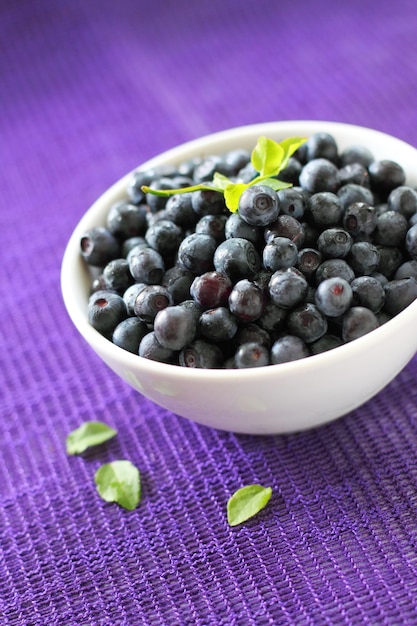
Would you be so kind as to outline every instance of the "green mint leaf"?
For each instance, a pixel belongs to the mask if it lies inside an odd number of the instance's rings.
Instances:
[[[68,435],[66,439],[66,450],[68,455],[76,455],[81,453],[93,446],[99,445],[112,438],[117,434],[116,430],[99,421],[87,421]]]
[[[277,175],[280,169],[282,161],[285,155],[284,150],[279,144],[271,139],[261,136],[258,140],[256,145],[251,154],[251,162],[253,166],[260,174],[260,176],[273,176]]]
[[[288,164],[289,159],[296,151],[301,145],[305,143],[306,138],[300,138],[297,137],[293,138],[289,138],[284,140],[280,142],[280,146],[283,148],[284,154],[281,165],[280,166],[279,171],[282,171]]]
[[[249,187],[249,185],[244,183],[230,183],[224,190],[225,203],[228,209],[233,213],[238,210],[239,200],[241,195],[245,189]]]
[[[232,184],[232,181],[226,176],[218,172],[215,172],[213,176],[213,185],[219,190],[224,191],[229,184]]]
[[[239,489],[229,498],[227,505],[227,518],[230,526],[235,526],[240,524],[249,519],[255,515],[266,506],[272,495],[272,488],[263,486],[258,484],[252,484]]]
[[[270,187],[276,191],[287,188],[292,187],[292,183],[288,183],[280,180],[276,178],[264,178],[261,183],[257,182],[256,184],[262,184]]]
[[[95,474],[95,483],[99,494],[104,501],[109,502],[114,502],[126,509],[133,510],[137,507],[141,497],[140,476],[139,470],[128,460],[118,460],[103,465],[98,468]]]

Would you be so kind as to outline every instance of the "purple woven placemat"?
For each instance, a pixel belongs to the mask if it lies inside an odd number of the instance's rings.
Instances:
[[[417,145],[416,13],[413,1],[335,4],[329,0],[314,3],[217,0],[175,3],[120,1],[58,3],[3,0],[0,4],[0,239],[1,243],[0,532],[0,623],[5,626],[236,626],[349,624],[417,624],[417,512],[417,359],[413,360],[386,389],[360,409],[326,427],[293,435],[261,438],[235,435],[199,426],[158,408],[119,380],[88,348],[72,326],[62,303],[59,282],[60,265],[67,238],[84,211],[107,186],[144,160],[183,141],[231,126],[280,119],[327,119],[372,126]],[[129,512],[99,499],[92,476],[100,464],[118,458],[128,458],[141,469],[143,493],[138,510]],[[226,501],[237,488],[254,481],[273,487],[272,500],[259,515],[240,527],[227,526]],[[99,419],[119,429],[117,438],[80,458],[65,455],[65,435],[88,419]]]

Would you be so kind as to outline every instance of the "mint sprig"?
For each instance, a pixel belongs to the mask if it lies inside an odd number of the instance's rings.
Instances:
[[[219,192],[224,194],[225,202],[228,210],[235,213],[238,209],[241,194],[249,187],[259,184],[267,185],[276,190],[292,187],[291,183],[280,181],[277,177],[280,171],[286,168],[290,158],[307,139],[298,137],[285,139],[279,143],[267,137],[261,136],[251,154],[251,162],[258,175],[248,183],[235,182],[219,172],[215,172],[211,181],[177,189],[159,190],[146,186],[142,186],[141,191],[163,197],[168,197],[173,195],[193,192],[201,190],[210,190]]]

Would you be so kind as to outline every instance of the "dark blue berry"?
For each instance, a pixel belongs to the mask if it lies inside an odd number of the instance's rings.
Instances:
[[[140,291],[137,296],[134,305],[134,312],[136,316],[147,323],[153,323],[156,314],[161,310],[172,304],[171,297],[168,290],[160,285],[148,285]]]
[[[192,207],[192,192],[173,195],[168,198],[164,210],[166,219],[170,220],[179,226],[185,228],[193,227],[198,219],[198,217]]]
[[[123,258],[111,260],[103,269],[102,276],[107,289],[117,291],[121,296],[125,291],[134,281],[129,269],[129,264],[127,260]]]
[[[362,145],[352,145],[342,150],[340,154],[339,161],[341,167],[349,164],[358,163],[367,168],[374,161],[374,157],[371,151],[366,147]]]
[[[185,307],[177,306],[169,306],[164,309],[159,311],[156,316],[154,322],[154,328],[155,336],[158,341],[163,347],[179,351],[194,340],[196,332],[197,324],[192,312]]]
[[[289,268],[285,270],[277,270],[272,276],[269,285],[269,294],[274,304],[283,309],[290,309],[300,304],[305,300],[308,290],[308,284],[306,278],[300,271],[295,268]]]
[[[343,209],[345,210],[352,204],[356,202],[362,202],[372,206],[374,203],[374,197],[372,191],[364,186],[353,183],[348,183],[343,185],[338,189],[337,194],[340,200]]]
[[[343,317],[342,328],[342,337],[345,342],[349,342],[367,334],[379,326],[378,320],[375,314],[368,308],[361,306],[354,306],[347,311]]]
[[[392,316],[396,315],[403,310],[417,298],[417,280],[411,276],[411,278],[395,279],[388,282],[385,287],[385,301],[384,310]]]
[[[339,179],[342,186],[346,184],[355,184],[369,188],[370,184],[368,169],[359,163],[350,163],[352,164],[347,164],[339,169]]]
[[[312,195],[311,195],[308,201],[308,211],[312,218],[314,224],[320,227],[330,227],[340,224],[344,210],[340,198],[334,193],[323,191]]]
[[[139,350],[138,352],[139,356],[155,361],[169,364],[175,362],[176,351],[161,346],[156,337],[154,331],[150,331],[142,339],[139,345]]]
[[[307,162],[304,166],[299,177],[300,186],[305,190],[312,194],[324,191],[336,192],[339,186],[338,169],[334,163],[324,158],[317,158]]]
[[[206,234],[211,236],[219,243],[225,239],[225,227],[227,219],[228,219],[226,215],[207,215],[200,218],[195,227],[195,232],[201,234]]]
[[[209,271],[213,268],[213,256],[216,250],[217,244],[216,240],[211,235],[193,233],[184,238],[179,247],[178,252],[178,263],[186,269],[195,274],[200,274]]]
[[[137,296],[141,290],[147,286],[145,283],[134,283],[128,287],[123,294],[123,298],[125,302],[127,309],[128,315],[131,316],[135,315],[134,309],[134,305]]]
[[[277,196],[281,214],[290,215],[296,219],[300,220],[304,215],[306,206],[305,203],[305,196],[303,190],[299,187],[293,187],[289,188],[285,188],[277,191]],[[281,181],[281,174],[280,179]]]
[[[321,338],[314,342],[309,345],[309,350],[311,355],[320,354],[336,348],[343,345],[343,340],[338,335],[325,334]]]
[[[114,292],[104,290],[95,292],[89,299],[87,313],[89,323],[99,332],[107,337],[111,337],[112,334],[117,325],[127,317],[127,310],[126,305],[122,297]]]
[[[142,282],[148,284],[159,284],[165,272],[165,266],[163,258],[159,252],[151,248],[140,247],[139,249],[135,248],[129,255],[129,266],[130,272],[136,282]]]
[[[140,342],[148,332],[148,328],[146,323],[136,317],[129,317],[117,325],[113,332],[112,338],[112,342],[123,349],[132,353],[138,354]]]
[[[317,247],[323,258],[343,258],[347,256],[351,249],[353,242],[351,235],[343,228],[339,227],[334,227],[323,230],[317,240]]]
[[[239,369],[255,367],[260,367],[269,365],[269,351],[263,346],[255,342],[249,342],[241,345],[238,349],[235,355],[234,360],[235,367]]]
[[[233,286],[231,280],[226,274],[215,271],[211,271],[195,277],[190,288],[190,293],[193,299],[204,309],[208,309],[226,305]]]
[[[376,227],[377,223],[377,217],[375,207],[365,202],[353,202],[345,210],[343,217],[343,228],[355,238],[360,238],[372,234]]]
[[[131,237],[143,235],[147,227],[147,218],[146,220],[147,209],[145,205],[138,205],[123,201],[119,201],[112,205],[107,216],[106,223],[107,229],[116,237],[121,240],[124,240]]]
[[[322,255],[318,249],[314,248],[306,247],[308,248],[302,248],[298,253],[297,262],[295,266],[298,270],[302,272],[308,281],[314,278],[317,269],[323,260]]]
[[[80,243],[80,248],[81,254],[85,262],[89,265],[97,267],[104,267],[110,261],[118,257],[120,253],[120,246],[118,240],[109,232],[107,228],[101,227],[93,227],[86,232],[81,238]]]
[[[394,161],[385,159],[372,162],[368,168],[370,178],[371,188],[378,193],[382,200],[386,198],[394,188],[404,185],[405,181],[405,173],[402,167]]]
[[[203,339],[197,339],[181,350],[179,356],[179,364],[184,367],[208,369],[217,369],[222,367],[223,363],[223,356],[222,352],[218,346]]]
[[[227,219],[225,226],[225,239],[236,238],[243,238],[252,242],[255,246],[259,246],[263,241],[263,230],[261,227],[251,226],[241,218],[237,212],[231,214]]]
[[[383,285],[374,276],[359,276],[352,281],[350,285],[352,290],[352,306],[361,306],[371,309],[374,313],[378,313],[383,307],[385,300],[385,291]]]
[[[263,313],[265,302],[264,292],[254,283],[246,279],[242,279],[235,284],[228,298],[228,303],[231,313],[241,321],[248,323],[257,320]]]
[[[277,193],[271,187],[263,185],[256,185],[246,188],[240,197],[238,209],[240,217],[251,226],[265,226],[274,222],[278,217],[280,210]]]
[[[357,276],[358,275],[369,275],[378,269],[380,258],[380,254],[376,245],[366,241],[360,241],[353,244],[347,259],[349,264]]]
[[[306,155],[307,160],[310,161],[314,159],[323,158],[336,163],[338,159],[338,148],[335,139],[331,134],[323,132],[317,132],[310,136],[305,143]]]
[[[401,213],[407,219],[411,218],[417,211],[417,191],[411,187],[406,185],[402,185],[397,187],[391,191],[387,199],[388,209]]]
[[[417,223],[409,228],[406,234],[405,241],[405,247],[408,253],[413,260],[417,260]]]
[[[193,193],[191,200],[192,207],[196,215],[199,217],[210,214],[213,215],[218,215],[224,213],[226,210],[224,195],[218,191],[212,190],[200,190]]]
[[[345,279],[338,277],[334,277],[323,281],[318,286],[315,293],[315,304],[322,313],[328,317],[337,317],[344,314],[352,304],[352,289],[350,285]]]
[[[315,304],[307,303],[290,312],[287,319],[287,327],[290,334],[298,336],[306,343],[310,343],[316,341],[326,333],[328,328],[328,324],[326,316],[322,314]]]
[[[220,243],[215,251],[213,259],[216,271],[228,275],[231,280],[234,281],[244,278],[252,279],[260,269],[261,263],[260,257],[254,245],[249,241],[243,238],[235,237]]]
[[[409,226],[406,218],[402,213],[392,210],[388,210],[377,216],[375,231],[373,237],[375,243],[387,246],[399,246],[403,243]]]
[[[190,288],[195,276],[193,273],[178,265],[174,265],[165,272],[161,280],[161,285],[165,287],[169,292],[173,303],[178,304],[190,297]]]
[[[307,346],[303,340],[299,337],[294,335],[285,335],[276,340],[273,344],[271,350],[271,364],[280,364],[301,359],[309,356],[309,351]]]
[[[332,259],[327,259],[322,262],[317,269],[315,276],[317,284],[324,280],[332,277],[337,276],[344,278],[349,283],[355,278],[355,274],[351,266],[344,259],[336,258],[330,258]]]
[[[198,329],[202,336],[212,342],[223,342],[232,339],[235,335],[238,329],[238,323],[236,318],[227,307],[217,307],[205,311],[201,314],[198,325]]]
[[[145,235],[145,239],[149,246],[158,252],[165,259],[172,258],[176,253],[183,238],[183,231],[179,226],[170,220],[162,219],[148,228]]]
[[[305,231],[302,223],[293,217],[292,216],[283,214],[278,216],[277,220],[272,224],[266,227],[264,231],[264,239],[266,243],[272,238],[277,236],[281,237],[285,237],[291,240],[297,247],[299,249],[303,247],[305,239]]]
[[[265,269],[272,272],[282,269],[290,267],[295,265],[298,259],[298,248],[291,240],[286,237],[275,236],[269,239],[263,250],[262,262]]]

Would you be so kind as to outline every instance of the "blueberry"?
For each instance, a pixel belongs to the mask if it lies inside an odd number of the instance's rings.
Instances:
[[[348,208],[352,204],[356,202],[362,202],[372,206],[374,203],[374,196],[371,190],[363,186],[356,184],[352,183],[348,183],[343,185],[338,189],[337,194],[344,210]]]
[[[295,265],[298,259],[298,250],[296,245],[291,240],[286,237],[275,236],[270,238],[263,250],[262,264],[265,269],[273,272],[279,269],[287,268]]]
[[[269,285],[269,293],[274,304],[284,309],[290,309],[298,305],[304,301],[306,297],[308,289],[308,284],[303,274],[298,270],[294,268],[289,268],[285,270],[277,270],[272,276]]]
[[[319,266],[316,271],[315,277],[318,284],[323,280],[336,276],[342,277],[350,283],[355,277],[355,273],[349,264],[344,259],[334,258],[329,259],[325,259]]]
[[[355,184],[369,188],[370,184],[369,174],[367,168],[361,164],[356,162],[356,163],[347,164],[339,169],[338,175],[339,177],[340,183],[342,186],[346,184]]]
[[[264,231],[264,238],[267,243],[272,238],[277,236],[289,238],[297,247],[299,249],[303,246],[305,239],[305,233],[303,225],[300,221],[289,215],[283,215],[278,216],[277,220],[272,224],[266,227]]]
[[[229,296],[228,301],[229,308],[232,314],[245,323],[252,322],[259,318],[263,313],[265,302],[263,291],[255,284],[247,279],[242,279],[235,284]]]
[[[409,261],[404,261],[396,270],[394,278],[396,279],[407,278],[411,277],[417,279],[417,260],[411,260]]]
[[[299,186],[299,176],[302,169],[302,165],[298,159],[293,156],[289,158],[288,162],[285,168],[279,172],[279,180],[292,184],[295,186]]]
[[[251,155],[250,151],[244,149],[238,148],[239,149],[234,149],[226,153],[223,158],[223,171],[225,171],[229,177],[236,176],[239,172],[239,171],[250,163]]]
[[[199,319],[203,311],[202,307],[195,301],[191,299],[187,299],[189,300],[185,300],[178,305],[185,308],[191,312],[196,322],[198,322]]]
[[[89,323],[99,332],[107,337],[111,337],[112,334],[117,325],[127,317],[127,310],[126,305],[123,299],[120,295],[110,291],[103,291],[94,292],[89,299],[87,313]]]
[[[261,227],[251,226],[240,217],[239,213],[236,212],[231,214],[227,219],[225,226],[225,239],[236,238],[243,238],[248,240],[258,247],[263,241],[263,230]]]
[[[238,330],[238,323],[236,318],[227,307],[217,307],[212,309],[207,310],[202,313],[199,320],[198,329],[202,336],[212,342],[222,342],[233,338]]]
[[[312,195],[311,195],[308,201],[308,210],[313,220],[314,224],[321,227],[331,227],[339,224],[343,215],[343,207],[340,198],[334,193],[323,191]]]
[[[417,298],[417,280],[412,277],[409,278],[395,279],[388,282],[385,287],[385,303],[384,310],[392,316],[396,315],[403,310]]]
[[[361,306],[371,309],[374,313],[378,313],[383,307],[385,300],[385,291],[383,285],[374,276],[361,276],[354,279],[350,284],[353,296],[352,303],[353,306]]]
[[[139,250],[135,248],[135,252],[132,251],[129,255],[129,266],[130,272],[136,282],[142,282],[148,284],[158,284],[161,280],[165,271],[165,266],[163,258],[157,251],[151,248],[140,247]]]
[[[85,262],[89,265],[97,267],[104,267],[110,261],[118,257],[120,252],[120,248],[118,240],[109,232],[107,228],[101,227],[93,227],[86,232],[81,238],[80,243],[80,248],[81,254]]]
[[[130,237],[143,235],[146,231],[147,223],[146,217],[147,209],[145,205],[138,205],[123,201],[118,201],[112,205],[107,215],[106,224],[108,230],[116,237],[122,241]]]
[[[237,351],[234,358],[235,367],[239,369],[255,367],[260,367],[269,365],[269,351],[263,346],[255,342],[249,342],[241,345]]]
[[[171,297],[171,299],[174,304],[178,304],[190,297],[190,288],[195,276],[193,273],[178,265],[174,265],[165,272],[161,280],[161,285],[167,289]]]
[[[344,228],[338,227],[334,227],[323,230],[317,240],[317,248],[323,258],[343,258],[347,256],[350,251],[353,244],[353,240],[351,236]]]
[[[255,343],[264,347],[269,350],[271,343],[271,338],[269,332],[258,325],[258,323],[249,323],[239,328],[233,340],[236,347],[246,343]]]
[[[219,244],[222,241],[226,238],[225,233],[225,227],[227,219],[228,219],[226,215],[207,215],[200,218],[195,227],[195,232],[199,234],[204,234],[212,236]]]
[[[191,200],[192,207],[196,215],[199,217],[210,214],[213,215],[218,215],[224,213],[226,210],[224,195],[218,191],[212,190],[200,190],[193,193]]]
[[[279,215],[280,209],[277,193],[271,187],[263,185],[253,185],[244,190],[240,197],[238,209],[240,217],[251,226],[265,226],[275,221]]]
[[[307,162],[304,166],[299,177],[300,186],[305,190],[313,194],[318,192],[325,191],[336,192],[339,186],[338,169],[334,163],[324,158],[317,158]]]
[[[357,276],[358,275],[369,275],[376,271],[379,265],[380,259],[380,254],[378,248],[372,243],[365,241],[360,241],[353,244],[347,259],[349,264]]]
[[[260,318],[256,322],[264,331],[268,332],[271,337],[282,330],[283,330],[288,313],[287,309],[282,308],[278,306],[271,300],[265,304],[264,310]]]
[[[213,369],[221,368],[223,364],[223,356],[222,352],[218,346],[203,339],[197,339],[190,344],[182,349],[179,354],[179,362],[181,366],[193,368]]]
[[[379,326],[378,320],[375,314],[368,308],[361,306],[353,306],[347,311],[343,317],[342,330],[342,337],[345,342],[349,342],[360,337],[365,335],[375,329]]]
[[[159,343],[165,348],[178,351],[194,340],[196,332],[197,324],[192,312],[185,307],[177,306],[169,306],[158,312],[154,321],[154,328],[155,336]]]
[[[211,181],[216,171],[223,174],[227,176],[230,175],[230,168],[226,165],[222,156],[220,155],[209,155],[201,160],[194,169],[193,176],[194,180],[198,183],[207,182]]]
[[[112,342],[123,349],[132,353],[138,354],[140,342],[148,332],[147,325],[141,320],[136,317],[128,317],[128,318],[119,323],[114,329],[112,337]]]
[[[134,281],[129,269],[129,264],[127,260],[123,258],[111,260],[103,269],[102,276],[107,289],[117,291],[121,296],[125,291]]]
[[[233,286],[229,277],[225,274],[215,271],[211,271],[195,277],[190,288],[190,293],[193,299],[204,309],[208,309],[226,305]]]
[[[352,202],[345,210],[343,217],[343,226],[353,237],[358,238],[372,234],[376,227],[377,223],[377,217],[375,207],[365,202]]]
[[[176,224],[170,220],[162,219],[148,228],[145,235],[145,239],[149,246],[158,252],[165,259],[172,258],[176,253],[183,238],[183,233],[181,228]]]
[[[216,250],[217,244],[216,240],[209,235],[193,233],[183,239],[178,250],[178,263],[186,269],[195,274],[200,274],[211,270],[213,266],[213,256]]]
[[[370,177],[371,188],[378,193],[382,200],[386,198],[394,188],[404,185],[405,181],[405,173],[402,167],[394,161],[385,159],[376,161],[370,164],[368,169]]]
[[[198,218],[192,206],[192,192],[189,193],[177,194],[170,196],[167,200],[165,207],[165,217],[181,227],[186,228],[194,226]]]
[[[324,334],[321,338],[314,342],[309,345],[310,354],[314,355],[323,353],[343,345],[343,341],[340,336],[329,334]]]
[[[129,254],[132,250],[138,246],[144,247],[148,247],[144,237],[140,236],[133,236],[135,237],[130,237],[124,240],[121,245],[121,255],[123,258],[127,258]]]
[[[287,319],[287,327],[290,334],[298,336],[306,343],[310,343],[317,340],[327,332],[328,326],[327,318],[320,311],[315,304],[310,303],[306,303],[290,312]]]
[[[285,335],[274,342],[271,349],[271,364],[280,364],[301,359],[309,356],[309,351],[307,346],[303,340],[299,337],[294,335]]]
[[[249,241],[243,238],[235,237],[220,243],[215,251],[213,259],[216,271],[228,275],[231,280],[234,281],[244,278],[252,279],[260,269],[261,263],[260,257],[254,245]]]
[[[298,253],[297,262],[295,266],[298,270],[302,272],[308,281],[312,279],[315,275],[317,269],[323,260],[322,255],[318,249],[314,248],[306,247],[308,248],[302,248]]]
[[[393,189],[390,193],[387,199],[388,209],[401,213],[407,219],[408,219],[417,213],[417,191],[411,187],[406,185],[402,185]]]
[[[149,331],[142,339],[139,345],[139,350],[138,352],[139,356],[155,361],[163,363],[173,363],[175,360],[176,352],[168,348],[164,348],[157,340],[154,331]]]
[[[412,260],[417,260],[417,223],[409,228],[406,234],[405,241],[405,247]]]
[[[338,277],[334,277],[322,281],[318,286],[315,293],[315,303],[317,307],[322,313],[328,317],[337,317],[344,314],[351,305],[352,301],[352,289],[350,285],[345,279]]]
[[[346,148],[340,153],[339,162],[341,167],[345,166],[349,164],[358,163],[367,169],[374,160],[374,157],[372,153],[366,146],[360,145],[353,145]]]
[[[281,214],[291,215],[293,217],[299,220],[304,216],[305,208],[305,197],[302,189],[298,187],[292,187],[290,188],[285,188],[277,191],[277,196]],[[281,174],[280,179],[281,181]]]
[[[396,272],[399,267],[403,262],[404,258],[402,250],[400,248],[393,246],[385,246],[377,245],[377,249],[379,254],[379,261],[377,271],[383,274],[386,278],[391,279],[393,278]],[[371,274],[375,274],[372,271]]]
[[[127,310],[129,316],[135,315],[134,310],[134,304],[137,296],[141,290],[147,286],[145,283],[133,283],[126,289],[122,296],[125,302]]]
[[[161,210],[165,208],[167,201],[167,196],[159,196],[148,192],[145,196],[145,201],[151,213],[156,213]],[[151,183],[147,186],[155,190],[167,190],[175,188],[173,184],[172,179],[166,176],[162,176],[153,179]]]
[[[134,305],[134,312],[136,316],[147,323],[153,323],[156,314],[161,310],[172,304],[171,297],[168,290],[160,285],[148,285],[140,291],[137,296]]]
[[[317,132],[310,136],[305,143],[306,155],[308,162],[314,159],[323,158],[336,163],[338,160],[338,148],[335,139],[331,134],[323,132]]]
[[[397,246],[402,245],[408,229],[408,222],[405,216],[399,212],[392,210],[388,210],[378,215],[376,222],[376,227],[373,238],[376,243],[387,246]]]

